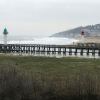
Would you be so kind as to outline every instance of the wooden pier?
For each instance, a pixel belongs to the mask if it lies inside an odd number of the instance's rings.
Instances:
[[[5,44],[0,44],[0,53],[11,53],[15,54],[13,53],[18,54],[32,54],[30,55],[38,54],[51,55],[49,54],[54,55],[62,55],[64,56],[69,55],[73,55],[78,56],[76,55],[84,56],[84,54],[88,56],[90,55],[94,56],[96,55],[100,56],[100,44],[85,44],[69,45],[51,45],[35,44],[11,44],[3,45]]]

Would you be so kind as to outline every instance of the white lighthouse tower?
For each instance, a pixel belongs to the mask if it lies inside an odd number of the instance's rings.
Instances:
[[[4,36],[4,45],[8,44],[7,43],[7,36],[8,32],[6,28],[5,28],[3,32]]]
[[[85,33],[82,29],[81,34],[81,42],[84,43],[85,41]]]

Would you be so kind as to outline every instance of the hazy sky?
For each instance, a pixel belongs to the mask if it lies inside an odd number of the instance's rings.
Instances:
[[[79,26],[84,26],[84,25],[100,23],[100,0],[0,0],[0,33],[1,35],[4,28],[5,27],[7,27],[10,35],[24,35],[43,36],[50,36],[51,34],[65,30]]]

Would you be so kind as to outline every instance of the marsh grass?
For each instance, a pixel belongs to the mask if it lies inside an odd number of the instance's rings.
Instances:
[[[100,60],[98,59],[89,59],[69,58],[63,58],[59,59],[55,58],[39,57],[31,57],[11,56],[6,56],[0,55],[0,100],[100,100]]]

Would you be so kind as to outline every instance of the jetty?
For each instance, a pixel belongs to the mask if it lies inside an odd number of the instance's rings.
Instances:
[[[71,55],[69,56],[73,55],[75,56],[79,55],[82,56],[87,55],[85,56],[90,56],[90,55],[94,57],[97,56],[99,56],[100,58],[100,41],[95,41],[94,40],[92,37],[89,37],[88,40],[86,36],[85,38],[85,32],[83,31],[81,32],[81,36],[79,40],[79,42],[75,43],[73,41],[73,44],[67,45],[51,45],[47,44],[49,45],[45,44],[17,44],[19,43],[15,44],[8,44],[7,42],[7,38],[8,32],[6,28],[5,28],[3,33],[4,35],[4,43],[2,44],[0,44],[0,53],[11,54],[9,53],[14,54],[29,54],[33,55],[37,54],[44,55],[44,56],[47,55],[57,55],[66,56]],[[100,40],[98,39],[97,38],[96,36],[96,39],[97,40]],[[94,42],[92,42],[93,40]]]
[[[56,54],[65,56],[68,55],[75,55],[80,54],[80,56],[83,56],[84,54],[88,56],[90,55],[94,56],[96,55],[100,56],[100,44],[98,43],[93,44],[95,43],[87,43],[81,44],[83,43],[79,43],[76,45],[53,45],[37,44],[5,44],[7,45],[3,44],[0,44],[0,53],[11,53],[15,54],[13,53],[20,54],[33,54],[33,55],[37,53],[38,54],[42,54],[46,55],[45,54],[49,55],[52,54],[52,55]]]

